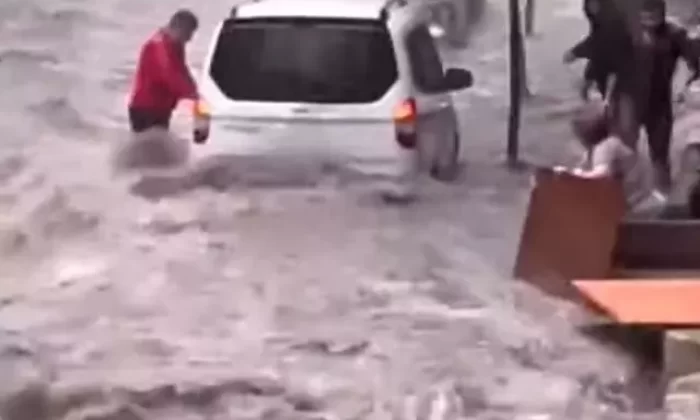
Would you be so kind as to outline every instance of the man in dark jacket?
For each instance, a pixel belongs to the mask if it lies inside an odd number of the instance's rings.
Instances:
[[[668,21],[666,17],[666,6],[664,0],[643,0],[639,17],[641,32],[636,43],[636,63],[637,71],[632,71],[636,77],[637,91],[632,99],[634,108],[626,120],[629,125],[621,127],[630,145],[636,146],[640,127],[646,131],[651,158],[655,169],[658,186],[663,189],[670,189],[670,170],[669,153],[673,122],[673,80],[679,59],[683,58],[691,73],[686,86],[699,78],[700,72],[697,52],[685,29]]]
[[[605,97],[608,86],[608,78],[610,75],[610,66],[606,57],[599,52],[596,46],[606,42],[600,39],[604,32],[602,26],[603,20],[602,16],[603,10],[600,0],[584,0],[583,5],[583,11],[589,23],[589,31],[588,35],[567,52],[564,57],[564,62],[568,64],[578,59],[587,58],[588,60],[584,73],[584,82],[581,91],[581,95],[584,100],[588,100],[588,93],[592,85],[595,85],[602,97]]]
[[[196,85],[186,65],[185,52],[185,45],[190,41],[198,27],[198,20],[192,11],[186,10],[179,10],[170,19],[169,23],[148,39],[141,49],[132,92],[128,108],[130,125],[132,132],[137,133],[156,127],[168,129],[172,113],[180,100],[184,99],[197,100],[198,94]]]
[[[688,83],[699,77],[697,52],[684,29],[666,20],[665,0],[642,0],[638,13],[632,23],[623,17],[623,13],[611,6],[611,10],[602,9],[600,25],[576,51],[571,51],[566,58],[571,59],[572,55],[588,58],[594,67],[607,71],[612,87],[609,94],[609,112],[613,120],[614,130],[629,147],[636,149],[641,127],[646,130],[651,158],[654,164],[658,187],[666,191],[670,186],[669,150],[673,120],[672,109],[672,82],[679,59],[683,57],[692,73]],[[600,3],[614,5],[614,1]]]

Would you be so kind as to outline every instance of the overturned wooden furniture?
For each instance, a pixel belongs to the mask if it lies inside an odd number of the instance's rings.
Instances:
[[[700,370],[700,221],[684,220],[625,220],[623,195],[619,185],[611,180],[586,180],[541,169],[536,175],[537,183],[533,190],[521,237],[514,272],[516,278],[530,283],[549,294],[587,306],[595,315],[589,320],[592,328],[603,328],[610,332],[606,337],[613,340],[618,336],[620,345],[661,371],[660,387],[675,377]],[[632,336],[643,339],[629,341],[630,331]]]

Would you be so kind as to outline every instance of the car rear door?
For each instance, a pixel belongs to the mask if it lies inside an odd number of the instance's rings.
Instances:
[[[410,64],[416,105],[419,116],[418,131],[421,162],[424,168],[428,168],[435,160],[437,156],[444,148],[447,140],[453,136],[456,125],[450,92],[443,88],[444,78],[444,71],[441,58],[433,38],[430,33],[427,23],[421,23],[407,33],[405,40]]]
[[[211,139],[207,147],[222,153],[253,155],[265,154],[294,155],[331,160],[366,160],[392,158],[396,153],[392,112],[396,104],[398,71],[392,43],[384,23],[376,19],[274,18],[232,19],[223,24],[217,41],[212,47],[201,81],[202,94],[210,104],[212,119]]]

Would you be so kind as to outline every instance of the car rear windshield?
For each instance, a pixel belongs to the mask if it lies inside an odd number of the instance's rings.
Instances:
[[[395,82],[397,77],[397,68],[391,39],[383,23],[379,20],[282,19],[230,19],[224,24],[215,50],[210,68],[210,75],[223,93],[232,100],[251,101],[325,103],[371,103],[381,98]]]

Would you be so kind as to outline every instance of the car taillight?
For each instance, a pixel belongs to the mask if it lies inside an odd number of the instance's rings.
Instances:
[[[211,113],[209,106],[205,101],[200,99],[194,102],[192,111],[193,115],[193,134],[195,143],[204,143],[208,139],[210,127]]]
[[[209,119],[211,115],[210,107],[205,101],[200,99],[201,100],[194,101],[193,106],[193,116],[196,118],[205,119]]]
[[[417,131],[416,127],[417,117],[417,107],[414,99],[410,98],[401,102],[395,109],[393,117],[396,133],[396,140],[401,147],[408,149],[412,149],[416,147],[417,141]]]

